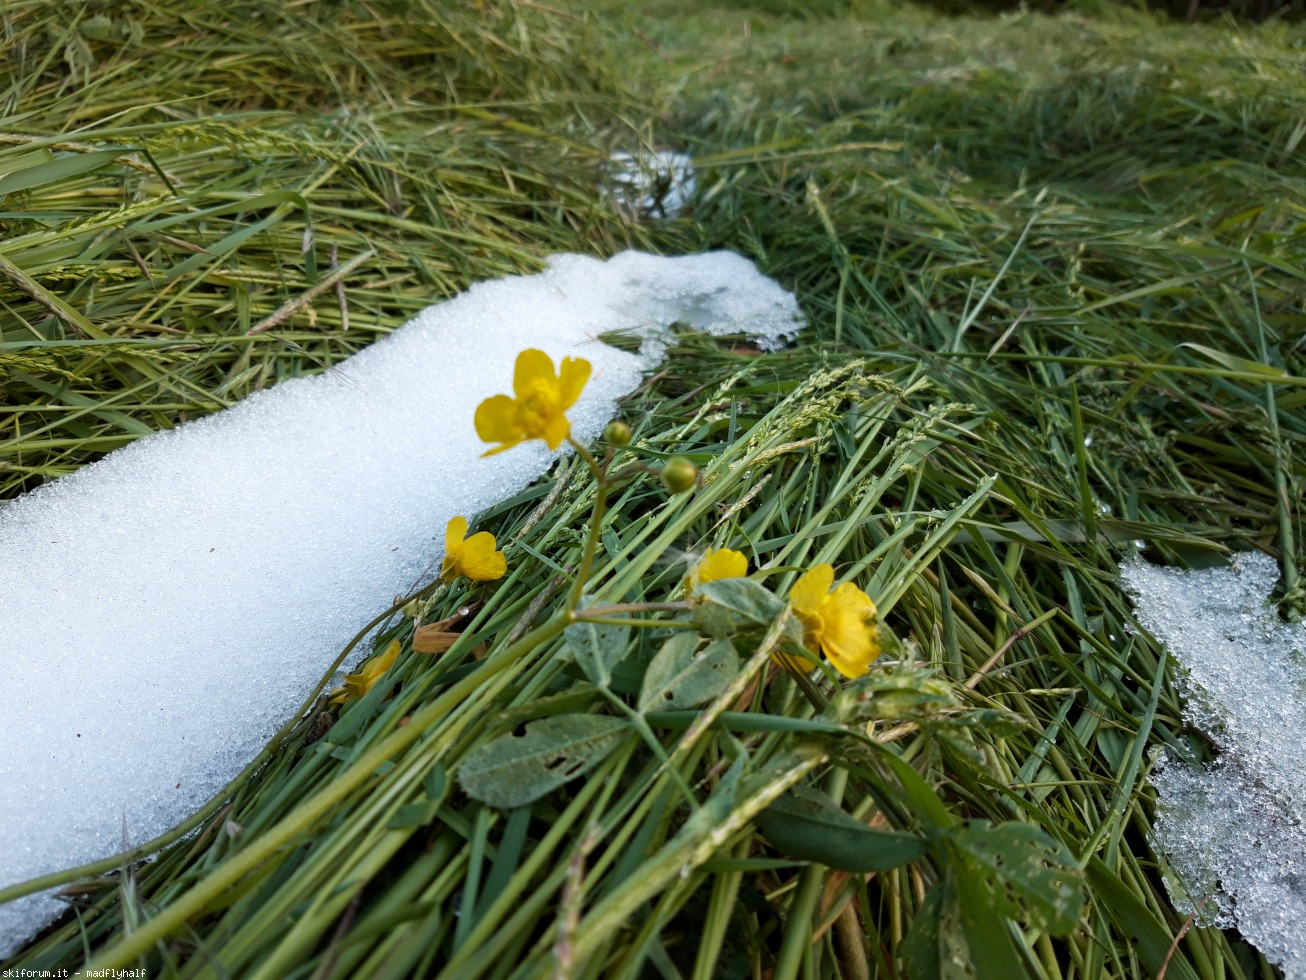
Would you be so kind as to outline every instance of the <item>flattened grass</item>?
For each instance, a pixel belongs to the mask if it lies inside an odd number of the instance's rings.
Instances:
[[[812,329],[793,350],[759,356],[690,335],[625,411],[647,451],[694,453],[712,478],[694,498],[668,501],[653,484],[636,484],[612,502],[598,571],[604,596],[658,599],[684,575],[683,552],[725,543],[778,567],[830,560],[865,584],[896,631],[978,708],[1010,708],[1028,721],[1017,734],[977,731],[975,759],[910,730],[893,742],[958,817],[1033,822],[1068,847],[1084,870],[1088,903],[1068,939],[1013,923],[1023,971],[1043,977],[1259,977],[1273,971],[1233,935],[1186,925],[1164,895],[1145,774],[1155,746],[1197,743],[1183,727],[1163,652],[1135,626],[1114,574],[1126,554],[1191,565],[1257,546],[1281,559],[1291,608],[1300,608],[1303,393],[1302,32],[1280,26],[1241,31],[1062,18],[948,19],[890,7],[804,18],[650,3],[587,20],[525,4],[456,13],[426,5],[402,28],[388,10],[308,44],[299,10],[268,40],[260,4],[220,17],[201,6],[172,44],[173,8],[139,6],[118,25],[145,40],[112,56],[83,28],[10,15],[28,46],[10,89],[37,103],[0,182],[35,166],[57,177],[14,192],[3,246],[6,493],[17,492],[147,430],[217,407],[285,374],[322,369],[431,301],[481,277],[524,269],[555,249],[736,247],[800,295]],[[558,710],[602,710],[603,700],[548,645],[508,666],[513,643],[557,605],[593,487],[566,463],[553,478],[482,517],[508,545],[513,568],[443,660],[412,653],[409,627],[394,617],[381,634],[404,642],[395,697],[372,696],[335,717],[318,708],[204,822],[154,862],[74,886],[78,912],[14,961],[30,967],[141,962],[162,975],[527,977],[570,966],[575,976],[901,976],[905,937],[943,871],[928,861],[870,877],[794,867],[745,821],[748,799],[715,814],[728,831],[692,862],[682,848],[702,841],[652,755],[631,746],[573,789],[505,815],[461,797],[452,775],[460,758],[493,734]],[[631,227],[594,194],[604,143],[620,128],[693,150],[700,162],[700,201],[690,221]],[[707,804],[740,751],[761,772],[796,749],[785,731],[712,731],[676,765]],[[812,710],[781,675],[753,689],[747,709],[801,726]],[[855,772],[840,790],[845,808],[868,822],[898,813]],[[78,37],[97,56],[80,88],[60,82],[54,59]],[[129,115],[151,76],[178,96],[161,118]],[[102,124],[84,90],[129,116]],[[427,618],[451,614],[466,596],[442,592]],[[269,329],[246,336],[296,297],[309,297]],[[618,63],[634,96],[618,91],[603,65]],[[803,780],[832,787],[823,761]],[[672,754],[681,732],[657,733]]]
[[[541,15],[528,5],[497,5],[483,12],[431,4],[285,8],[264,4],[131,4],[96,10],[81,4],[11,4],[3,13],[8,58],[0,75],[0,101],[12,109],[0,141],[0,301],[3,305],[0,416],[0,498],[30,489],[146,432],[222,407],[279,378],[323,370],[438,299],[481,279],[532,269],[551,251],[614,249],[644,239],[593,194],[605,153],[587,111],[612,115],[622,103],[601,72],[590,69],[573,18]]]

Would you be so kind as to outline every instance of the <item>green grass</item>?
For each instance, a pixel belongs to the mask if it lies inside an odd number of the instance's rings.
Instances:
[[[593,583],[600,600],[663,601],[684,576],[683,552],[728,544],[785,587],[799,567],[827,559],[869,591],[910,655],[948,680],[972,724],[961,735],[919,707],[881,751],[820,727],[862,728],[843,701],[821,717],[801,688],[746,649],[737,712],[687,746],[681,720],[648,716],[668,768],[633,735],[581,782],[505,814],[463,795],[456,768],[476,747],[534,717],[620,711],[564,655],[552,630],[566,590],[553,567],[575,565],[594,484],[574,463],[481,518],[507,544],[511,577],[489,588],[462,641],[438,661],[410,652],[411,623],[394,616],[382,631],[405,646],[391,685],[338,713],[317,707],[157,860],[74,885],[77,910],[12,965],[146,964],[155,976],[529,976],[679,976],[939,976],[908,935],[972,866],[942,844],[951,818],[1037,826],[1083,869],[1085,903],[1065,936],[1028,900],[992,946],[942,915],[942,934],[970,936],[975,971],[999,962],[1044,978],[1156,976],[1180,932],[1167,977],[1271,977],[1274,971],[1234,935],[1186,924],[1168,901],[1147,835],[1154,805],[1145,777],[1156,746],[1200,744],[1183,725],[1163,650],[1135,629],[1115,569],[1138,546],[1150,560],[1193,565],[1256,546],[1281,560],[1291,609],[1300,610],[1304,328],[1303,31],[1293,27],[1175,26],[1131,14],[946,18],[912,7],[832,4],[804,17],[781,5],[607,4],[567,13],[528,3],[415,8],[401,27],[395,6],[287,7],[275,32],[263,5],[185,8],[139,5],[108,23],[16,5],[4,15],[22,54],[2,81],[21,139],[0,150],[0,188],[34,167],[38,180],[6,196],[0,260],[3,492],[12,496],[148,431],[221,406],[283,376],[322,369],[468,281],[528,269],[551,250],[736,248],[799,295],[811,327],[791,350],[759,356],[686,334],[662,373],[624,408],[645,453],[692,453],[709,479],[694,496],[667,498],[654,481],[632,483],[612,500]],[[750,819],[793,781],[816,788],[859,820],[936,840],[927,858],[869,876],[796,865]],[[666,225],[630,225],[594,192],[606,150],[637,138],[690,150],[702,164],[693,215]],[[633,638],[612,687],[629,704],[660,639]],[[467,595],[438,591],[426,619],[449,615]],[[290,317],[247,337],[287,302],[303,298]],[[994,708],[1019,714],[1021,728],[990,724]]]
[[[606,155],[589,112],[610,119],[622,100],[600,68],[589,65],[574,22],[509,5],[478,13],[427,5],[289,6],[250,4],[118,5],[110,13],[80,4],[11,3],[3,13],[10,58],[0,79],[0,103],[12,108],[1,142],[0,282],[5,392],[0,428],[0,497],[30,489],[142,434],[224,406],[277,379],[326,368],[433,302],[481,279],[535,268],[547,252],[641,244],[645,233],[622,223],[591,191]]]

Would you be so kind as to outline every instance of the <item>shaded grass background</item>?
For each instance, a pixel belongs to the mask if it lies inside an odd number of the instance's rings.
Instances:
[[[648,449],[697,452],[716,480],[692,503],[637,486],[615,504],[604,539],[610,587],[656,598],[680,578],[677,550],[725,543],[777,564],[830,559],[859,577],[926,659],[959,685],[1006,648],[975,684],[972,704],[1017,710],[1030,724],[1011,739],[981,734],[978,765],[915,735],[900,744],[958,815],[1036,821],[1079,856],[1090,887],[1080,929],[1067,941],[1015,926],[1032,976],[1154,976],[1184,923],[1161,889],[1162,860],[1147,844],[1149,747],[1200,743],[1184,729],[1155,644],[1135,630],[1114,574],[1126,554],[1191,565],[1257,546],[1281,559],[1289,609],[1300,609],[1303,296],[1303,35],[1297,27],[1175,27],[1134,14],[952,18],[885,4],[814,12],[649,0],[556,11],[532,4],[442,5],[12,5],[4,10],[6,146],[0,150],[3,494],[21,492],[146,432],[219,407],[285,375],[324,369],[437,298],[482,278],[530,269],[550,250],[737,248],[798,294],[812,326],[795,350],[755,357],[690,336],[627,411]],[[900,976],[902,938],[939,868],[821,879],[822,901],[799,905],[804,871],[737,863],[776,855],[748,829],[616,924],[595,916],[603,900],[659,866],[684,818],[635,749],[578,789],[507,818],[460,800],[447,777],[459,757],[506,719],[599,701],[544,655],[397,755],[378,782],[339,797],[324,818],[295,830],[283,852],[142,960],[171,975],[530,975],[554,954],[555,921],[575,911],[581,975],[853,975],[861,955],[867,975]],[[481,609],[464,645],[439,665],[405,650],[398,697],[351,706],[329,732],[320,710],[191,837],[151,863],[75,886],[79,913],[14,961],[31,967],[78,963],[104,944],[110,956],[240,850],[325,792],[406,715],[458,682],[478,640],[500,651],[556,575],[538,553],[566,566],[591,489],[572,467],[482,518],[511,548],[514,576]],[[689,149],[700,162],[700,200],[691,217],[665,225],[635,225],[595,193],[608,147],[639,140]],[[1272,970],[1232,934],[1194,927],[1180,941],[1167,976],[1271,976]],[[727,746],[717,735],[685,775],[711,789]],[[782,679],[755,694],[754,709],[802,716]],[[759,766],[786,750],[774,732],[745,742]],[[743,474],[728,467],[759,445],[786,448]],[[649,529],[664,533],[647,574],[621,577],[646,551]],[[853,780],[844,804],[871,820],[872,798]],[[790,974],[787,936],[818,937]],[[833,927],[843,907],[857,908],[860,941]],[[583,902],[565,884],[579,853],[587,870]],[[246,335],[297,298],[303,304],[267,330]],[[429,618],[453,611],[463,597],[445,594]],[[951,518],[946,548],[922,547]]]

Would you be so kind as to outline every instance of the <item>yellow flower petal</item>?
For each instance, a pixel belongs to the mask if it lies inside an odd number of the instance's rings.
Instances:
[[[559,373],[559,389],[560,405],[562,409],[570,408],[578,399],[581,392],[591,373],[591,363],[584,359],[568,357],[561,362]]]
[[[515,396],[497,395],[482,402],[477,408],[474,421],[478,435],[483,441],[501,443],[481,455],[490,456],[530,439],[542,439],[555,451],[570,434],[570,425],[564,413],[577,399],[592,370],[588,361],[578,358],[566,358],[561,362],[559,375],[555,375],[552,361],[544,351],[528,349],[519,354],[515,364],[513,384]]]
[[[446,558],[459,550],[467,534],[468,526],[467,518],[463,516],[454,516],[447,524],[445,534],[445,546]]]
[[[512,444],[521,441],[521,434],[515,418],[515,401],[508,396],[500,394],[482,401],[475,412],[474,423],[479,438],[486,442],[500,442]]]
[[[875,627],[877,611],[874,603],[867,594],[850,582],[842,583],[831,592],[830,587],[833,583],[833,568],[826,563],[813,567],[796,582],[790,592],[790,604],[804,628],[803,644],[814,654],[823,653],[842,674],[851,678],[862,676],[880,652]]]
[[[556,391],[557,386],[552,361],[548,354],[537,349],[526,349],[519,354],[515,363],[513,387],[516,398],[521,399],[527,396],[534,385],[541,381],[551,382]]]
[[[396,639],[391,641],[384,652],[379,656],[370,661],[365,670],[369,678],[369,691],[385,672],[389,670],[397,660],[401,650],[400,642]]]
[[[565,415],[559,414],[549,420],[542,435],[551,450],[556,450],[570,434],[570,425]]]
[[[702,584],[729,578],[741,578],[747,576],[747,557],[740,552],[727,548],[706,550],[685,579],[685,589],[690,591]]]
[[[823,626],[820,637],[821,648],[832,664],[846,677],[855,678],[866,673],[879,651],[874,631],[876,608],[869,596],[850,582],[844,582],[823,600],[821,614]]]
[[[446,553],[442,562],[441,579],[447,583],[461,574],[475,581],[490,581],[503,577],[506,571],[506,560],[502,552],[498,551],[495,538],[490,532],[482,531],[464,540],[468,525],[466,518],[460,516],[451,519],[446,529]]]
[[[501,551],[496,550],[496,540],[490,532],[482,531],[467,539],[464,544],[461,565],[462,573],[474,581],[491,581],[503,577],[506,572],[506,559]]]
[[[821,610],[821,604],[833,583],[834,577],[834,569],[829,563],[823,563],[812,567],[795,582],[790,591],[789,598],[790,603],[799,615],[818,616]]]
[[[350,699],[360,699],[378,684],[397,659],[401,648],[398,640],[392,640],[383,653],[365,663],[359,673],[346,675],[344,686],[331,700],[330,704],[338,704]]]

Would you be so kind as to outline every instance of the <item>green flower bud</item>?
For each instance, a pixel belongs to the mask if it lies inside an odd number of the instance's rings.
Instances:
[[[697,468],[688,458],[681,456],[673,456],[664,466],[660,475],[661,482],[668,491],[673,494],[681,493],[691,489],[697,484],[698,472]]]
[[[619,420],[614,420],[607,425],[603,431],[602,437],[604,441],[615,447],[624,447],[630,442],[632,435],[630,427],[625,423]]]

